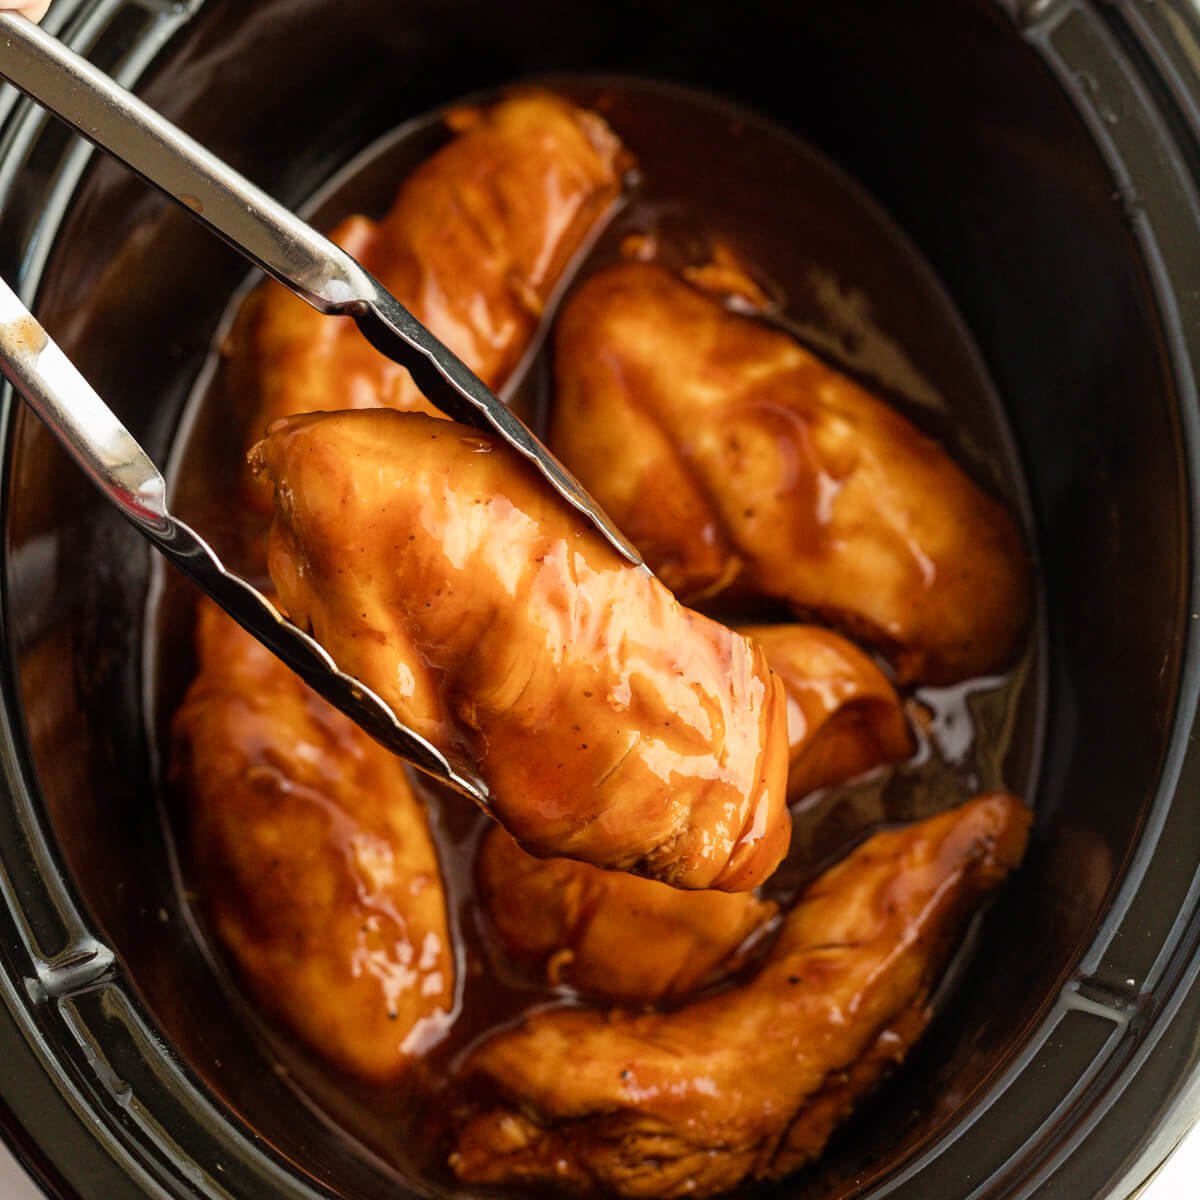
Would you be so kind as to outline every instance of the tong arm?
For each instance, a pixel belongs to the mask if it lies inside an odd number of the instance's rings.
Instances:
[[[224,566],[219,557],[195,530],[168,512],[164,479],[153,461],[9,287],[0,278],[0,371],[21,394],[105,497],[180,570],[320,694],[388,748],[488,809],[488,788],[472,764],[456,751],[440,749],[401,722],[393,710],[372,690],[340,670],[325,648],[287,620],[264,595]]]
[[[541,473],[546,482],[631,564],[642,566],[641,556],[583,487],[476,375],[353,258],[180,129],[37,25],[12,12],[0,12],[0,74],[163,193],[294,293],[324,314],[352,316],[375,347],[406,368],[427,398],[455,420],[496,434]]]

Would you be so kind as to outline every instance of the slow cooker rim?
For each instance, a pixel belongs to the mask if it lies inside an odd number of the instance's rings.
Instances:
[[[19,1029],[29,1046],[38,1049],[41,1069],[55,1077],[65,1116],[78,1117],[89,1110],[88,1092],[93,1105],[87,1124],[93,1135],[106,1143],[109,1153],[126,1160],[126,1166],[134,1175],[153,1167],[154,1182],[160,1187],[179,1186],[180,1176],[174,1168],[162,1172],[162,1162],[154,1163],[162,1147],[142,1146],[151,1156],[135,1165],[115,1131],[124,1126],[110,1105],[114,1097],[93,1086],[80,1089],[78,1079],[70,1079],[47,1052],[29,988],[23,996],[8,974],[0,982],[9,1024]],[[1139,1050],[1107,1084],[1107,1092],[1136,1074],[1168,1031],[1168,1023],[1189,1005],[1200,1003],[1200,968],[1194,951],[1200,946],[1200,874],[1195,876],[1188,894],[1191,916],[1187,923],[1178,922],[1164,951],[1168,961],[1159,977],[1175,979],[1170,1002],[1148,1015]],[[86,932],[85,909],[70,880],[65,877],[49,831],[33,803],[34,792],[27,787],[36,776],[21,747],[20,729],[13,727],[8,706],[17,696],[10,662],[5,661],[0,686],[7,704],[2,727],[3,747],[12,786],[29,805],[29,830],[44,841],[39,866],[47,868],[40,885],[59,891],[52,902],[69,906],[67,916]],[[1161,816],[1177,789],[1187,764],[1183,761],[1187,741],[1196,724],[1198,640],[1193,629],[1189,633],[1182,678],[1189,681],[1178,697],[1171,748],[1150,813],[1151,824],[1156,813]],[[1197,432],[1196,406],[1187,365],[1198,358],[1182,335],[1176,291],[1168,277],[1155,277],[1155,290],[1165,319],[1175,312],[1176,344],[1172,349],[1185,429],[1184,445],[1192,479],[1200,478],[1200,437]],[[153,63],[161,46],[203,7],[204,0],[192,0],[186,7],[166,6],[151,22],[155,29],[141,45],[141,52],[123,63],[125,81],[132,86]],[[60,8],[61,31],[68,41],[86,46],[99,36],[116,13],[129,7],[124,0],[85,0]],[[62,209],[47,213],[31,232],[18,279],[26,299],[37,290],[45,256],[64,213]],[[1027,24],[1027,33],[1046,59],[1051,49],[1037,40],[1050,35],[1064,12],[1077,10],[1074,4],[1019,4],[1017,15]],[[1142,878],[1136,873],[1123,881],[1094,930],[1093,949],[1111,941]],[[1200,1096],[1194,1095],[1200,1076],[1194,1055],[1189,1068],[1177,1078],[1173,1094],[1177,1116],[1168,1119],[1173,1128],[1192,1118]],[[4,930],[8,958],[27,933],[15,920],[11,876],[0,878],[0,891],[7,902],[0,923]],[[182,1061],[173,1064],[208,1106],[214,1119],[223,1126],[239,1122]],[[1161,1149],[1162,1129],[1156,1137],[1146,1132],[1139,1156],[1133,1156],[1122,1178],[1133,1187],[1155,1167],[1145,1161]],[[889,1193],[907,1177],[917,1178],[927,1164],[920,1146],[896,1170],[877,1182]],[[1027,1043],[1016,1049],[985,1085],[988,1098],[1004,1092],[1007,1078],[1018,1068]],[[13,108],[9,131],[31,134],[41,117],[23,101]],[[1123,25],[1120,13],[1107,10],[1101,20],[1105,28],[1118,31],[1123,40],[1134,43],[1148,36],[1145,30]],[[1096,105],[1096,97],[1083,95],[1071,82],[1069,63],[1057,64],[1061,81],[1085,113]],[[1,415],[6,471],[9,467],[12,398],[6,390]],[[68,1182],[55,1167],[53,1178],[48,1178],[44,1153],[37,1172],[60,1195],[74,1195]],[[978,1120],[989,1105],[977,1106],[952,1121],[956,1137]],[[1176,102],[1171,120],[1177,130],[1183,124],[1199,145],[1198,126]],[[1157,246],[1151,228],[1135,228],[1150,262],[1157,257]],[[1189,594],[1199,596],[1194,522],[1190,533],[1192,574]],[[94,982],[120,977],[121,967],[102,963],[94,976]],[[76,172],[67,197],[73,195],[90,152],[85,150],[77,156]],[[134,992],[129,998],[133,1011],[152,1029],[154,1024]],[[19,1138],[18,1152],[28,1161],[37,1143],[26,1134]],[[1051,996],[1031,1038],[1047,1031],[1047,1011],[1058,1006]],[[274,1158],[276,1167],[285,1162],[260,1143],[246,1146],[255,1157],[264,1153]],[[0,1098],[13,1099],[8,1073],[0,1082]],[[10,1112],[0,1116],[6,1137],[14,1141]],[[1092,131],[1098,136],[1106,136],[1103,119],[1097,115]],[[12,181],[0,167],[0,193]],[[1110,163],[1121,164],[1118,148],[1110,146]],[[1148,858],[1156,846],[1142,846],[1138,856]],[[208,1185],[208,1181],[190,1177],[191,1187]],[[997,0],[1001,7],[1012,13],[1015,5]],[[1020,1194],[1029,1194],[1038,1182],[1033,1180]],[[323,1190],[292,1194],[329,1195]],[[929,1152],[929,1163],[937,1159],[936,1147]],[[7,150],[13,142],[6,136],[2,145]],[[55,875],[56,890],[46,881]],[[1180,79],[1173,79],[1170,86],[1179,88]],[[1158,96],[1159,108],[1168,102]],[[1200,209],[1194,206],[1200,228]],[[147,10],[139,5],[139,12],[145,17]],[[24,979],[34,978],[26,968]],[[883,1194],[873,1187],[869,1194]],[[25,882],[39,883],[35,876]],[[124,1194],[112,1190],[105,1195]],[[1097,958],[1092,952],[1085,961]],[[1080,5],[1090,10],[1099,6]]]

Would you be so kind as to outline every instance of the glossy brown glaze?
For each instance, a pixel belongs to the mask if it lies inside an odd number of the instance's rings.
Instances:
[[[454,990],[454,964],[440,874],[424,811],[410,787],[402,763],[308,689],[292,672],[209,601],[200,602],[197,633],[199,672],[174,720],[174,775],[189,800],[192,867],[213,927],[257,999],[319,1053],[346,1072],[370,1082],[393,1083],[449,1024]]]
[[[748,892],[684,891],[664,884],[562,858],[538,859],[524,852],[507,833],[498,828],[490,831],[482,844],[476,867],[477,900],[504,952],[554,986],[565,984],[593,996],[636,1004],[682,996],[738,967],[747,941],[770,921],[778,907]]]
[[[1005,663],[1026,625],[1029,605],[1028,564],[1020,536],[1005,509],[982,493],[939,447],[886,405],[782,333],[727,308],[652,263],[626,263],[594,275],[569,299],[558,326],[552,447],[597,497],[668,585],[689,603],[732,589],[777,598],[803,613],[814,613],[885,649],[902,679],[953,682]]]
[[[996,793],[906,828],[876,834],[812,885],[791,911],[762,970],[749,982],[666,1013],[643,1014],[577,1008],[541,1011],[478,1046],[467,1058],[458,1078],[467,1098],[456,1114],[457,1132],[450,1166],[470,1183],[553,1184],[573,1195],[597,1193],[644,1197],[709,1196],[748,1179],[777,1178],[817,1156],[836,1122],[891,1063],[900,1060],[927,1020],[926,997],[948,951],[981,898],[1001,883],[1023,856],[1029,812],[1013,797]]]
[[[352,1137],[438,1193],[455,1190],[445,1175],[445,1150],[420,1123],[446,1106],[441,1084],[469,1054],[547,1006],[579,1003],[578,990],[641,1010],[659,1003],[678,1012],[647,1018],[650,1085],[668,1044],[689,1076],[675,1110],[643,1098],[601,1120],[586,1068],[578,1091],[536,1103],[503,1093],[485,1068],[463,1085],[461,1162],[492,1179],[557,1182],[568,1194],[603,1185],[637,1194],[665,1194],[652,1167],[661,1130],[666,1174],[702,1189],[746,1174],[747,1155],[773,1176],[803,1164],[910,1046],[929,1018],[923,986],[804,1093],[783,1073],[796,1014],[755,977],[781,960],[771,945],[779,918],[817,873],[878,823],[916,819],[980,788],[1029,780],[1024,766],[1004,763],[1021,676],[922,692],[921,755],[808,800],[797,819],[793,852],[763,890],[769,898],[676,888],[567,859],[534,859],[457,798],[417,782],[416,792],[430,807],[462,981],[454,1014],[417,1024],[419,1068],[399,1078],[372,1069],[375,1010],[356,1010],[369,981],[341,976],[335,959],[351,928],[336,916],[325,950],[312,947],[322,913],[291,903],[342,870],[345,827],[302,822],[288,807],[264,816],[232,786],[214,800],[219,840],[188,878],[211,913],[218,940],[228,941],[260,1003],[329,1060],[318,1064],[289,1039],[268,1037],[285,1076]],[[704,120],[691,104],[620,87],[572,89],[573,104],[534,92],[522,114],[512,99],[452,116],[453,138],[410,178],[386,219],[350,218],[335,234],[495,387],[510,381],[519,357],[541,335],[534,322],[574,252],[601,223],[607,227],[583,272],[632,256],[669,266],[694,289],[743,312],[776,311],[824,356],[918,410],[982,479],[1016,478],[984,382],[961,369],[963,332],[942,320],[910,248],[849,236],[843,258],[830,258],[824,233],[797,248],[794,216],[813,196],[812,164],[789,176],[789,147],[765,143],[753,123]],[[404,372],[376,354],[348,323],[321,318],[270,284],[246,306],[206,412],[212,435],[193,444],[205,530],[229,518],[244,469],[243,425],[229,422],[230,400],[250,407],[251,438],[275,415],[358,406],[425,408]],[[788,625],[758,636],[787,686],[791,797],[907,755],[910,742],[894,692],[868,658],[830,632]],[[779,605],[749,601],[749,562],[675,443],[674,427],[637,427],[635,442],[615,409],[581,433],[596,442],[595,466],[617,490],[628,475],[646,484],[647,522],[678,538],[672,508],[704,517],[688,551],[711,551],[697,596],[721,594],[720,612],[742,619],[778,619]],[[469,638],[496,618],[502,589],[486,581],[478,608],[467,571],[441,572],[428,545],[404,579],[452,596],[445,621],[464,623],[455,667],[497,697],[525,672],[547,715],[557,712],[553,689],[525,661],[537,622],[510,622],[495,637],[518,630],[517,650],[488,666]],[[395,685],[447,736],[482,745],[472,714],[416,637],[387,642]],[[662,322],[654,355],[691,391],[728,384],[740,404],[756,362],[740,343],[715,364],[708,340],[696,340],[703,379],[681,367],[680,339],[697,330],[675,319]],[[367,187],[332,191],[325,212],[382,212],[413,158],[411,143]],[[277,912],[255,876],[272,874],[255,832],[270,820],[301,852]],[[761,1056],[744,1052],[754,1014],[733,1001],[748,987],[791,1022]],[[564,726],[508,745],[532,760],[535,782],[550,777],[575,731]],[[727,1091],[739,1053],[754,1083],[742,1109],[724,1092],[705,1118],[703,1063],[711,1048]],[[370,783],[352,739],[320,742],[321,781]],[[612,223],[603,220],[625,155],[606,126],[577,105],[601,110],[645,171]],[[271,768],[303,781],[317,734],[294,731],[275,741]],[[628,1045],[634,1018],[614,1011],[610,1046],[599,1027],[584,1030],[598,1073]],[[262,570],[270,486],[260,483],[240,570]],[[260,680],[240,668],[221,702],[228,714],[262,711]],[[524,416],[554,406],[541,372],[516,367]],[[288,920],[302,926],[306,960],[288,961],[256,933],[286,931]],[[818,999],[811,997],[801,1065],[811,1075],[822,1068]],[[903,651],[856,614],[824,613],[895,655]],[[810,216],[812,228],[846,230],[842,191],[833,206]],[[738,165],[736,197],[710,170],[713,148]],[[642,367],[624,346],[597,344],[601,363]],[[508,535],[493,563],[515,569],[528,551]],[[728,996],[728,1023],[682,1019]],[[770,1126],[753,1105],[796,1102]],[[516,587],[515,606],[533,609],[534,576]],[[551,1049],[548,1070],[574,1075],[574,1060]],[[761,356],[768,382],[787,374],[770,352]],[[703,1148],[720,1124],[729,1124],[728,1147]],[[225,740],[236,748],[244,721],[231,715]],[[364,555],[336,567],[361,580]],[[730,474],[738,488],[759,478],[740,466]],[[180,737],[178,760],[186,778],[188,737]],[[551,261],[539,284],[528,263]],[[233,934],[221,928],[220,913],[233,914]],[[887,496],[871,518],[887,523]],[[606,1139],[614,1161],[597,1168]],[[868,443],[886,449],[886,428]],[[896,924],[897,950],[910,932]]]
[[[649,572],[629,566],[513,452],[490,436],[426,416],[376,410],[293,418],[276,423],[254,455],[275,486],[276,513],[270,540],[269,571],[291,619],[314,633],[341,666],[378,692],[410,725],[440,745],[462,744],[491,788],[495,816],[529,849],[647,875],[682,887],[748,890],[768,876],[785,854],[790,832],[785,803],[787,754],[786,699],[761,650],[730,630],[683,607]]]
[[[900,698],[881,670],[855,645],[832,631],[815,626],[783,624],[772,626],[741,626],[738,631],[762,645],[769,665],[781,677],[787,693],[790,754],[788,781],[789,800],[794,801],[817,788],[842,783],[878,765],[902,761],[912,753],[913,745]]]
[[[456,136],[406,179],[390,212],[379,222],[355,215],[333,230],[332,239],[353,255],[425,325],[494,389],[502,384],[528,345],[548,296],[568,262],[617,197],[628,156],[600,117],[546,91],[528,90],[486,108],[455,109],[446,120]],[[351,319],[323,316],[273,281],[256,295],[236,327],[232,347],[250,404],[247,446],[261,438],[272,419],[304,412],[381,407],[437,413],[417,390],[406,370],[371,347]],[[269,496],[250,488],[250,497],[269,506]]]

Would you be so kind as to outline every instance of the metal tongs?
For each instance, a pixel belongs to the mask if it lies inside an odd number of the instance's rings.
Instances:
[[[494,433],[521,455],[632,565],[642,559],[583,488],[485,384],[350,256],[104,74],[24,17],[0,13],[0,75],[150,183],[324,315],[351,316],[375,348],[405,367],[426,397],[452,419]],[[325,698],[397,754],[486,807],[489,790],[472,763],[451,748],[437,747],[408,727],[378,695],[340,669],[316,641],[286,620],[260,591],[227,569],[198,532],[168,512],[165,479],[142,448],[8,287],[0,280],[0,368],[105,496],[170,561]]]

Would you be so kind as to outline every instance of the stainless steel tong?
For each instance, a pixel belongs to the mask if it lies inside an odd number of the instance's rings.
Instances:
[[[529,461],[564,500],[578,510],[629,563],[641,565],[640,557],[590,496],[517,417],[465,365],[350,256],[97,69],[22,16],[0,13],[0,75],[138,174],[321,313],[352,317],[373,346],[405,367],[428,399],[454,420],[492,432]],[[405,725],[379,695],[341,671],[317,642],[288,622],[262,593],[225,567],[199,534],[168,511],[164,478],[147,454],[5,283],[0,279],[0,368],[105,496],[169,560],[324,697],[395,752],[487,808],[489,791],[472,763],[452,748],[435,746]]]

